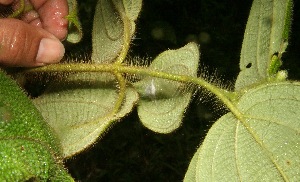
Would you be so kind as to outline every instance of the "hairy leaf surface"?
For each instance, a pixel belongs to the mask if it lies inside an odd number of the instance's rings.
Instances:
[[[53,132],[43,119],[40,114],[31,102],[15,83],[0,70],[0,83],[1,87],[0,92],[0,181],[24,181],[28,180],[47,181],[74,181],[63,168],[61,158],[61,152],[59,143]]]
[[[215,123],[209,131],[204,141],[193,158],[184,181],[247,181],[251,178],[251,181],[300,181],[300,119],[300,83],[281,82],[281,83],[266,84],[250,90],[240,98],[236,108],[243,114],[243,121],[239,120],[231,113],[226,114]]]
[[[156,132],[167,133],[171,132],[179,127],[185,111],[190,101],[193,91],[188,89],[186,85],[178,82],[165,80],[164,79],[147,77],[134,85],[142,96],[138,104],[138,113],[142,123],[148,128]],[[199,51],[197,45],[194,43],[190,43],[185,46],[177,50],[169,50],[162,53],[153,61],[149,68],[154,70],[161,71],[168,73],[193,76],[197,77],[197,71],[199,59]]]
[[[63,149],[63,153],[64,157],[69,157],[83,150],[95,142],[100,136],[104,134],[111,125],[117,120],[129,113],[137,100],[139,95],[132,89],[128,88],[126,92],[126,97],[124,102],[118,113],[112,113],[117,99],[118,99],[118,92],[116,88],[116,83],[109,81],[111,76],[103,73],[83,73],[79,74],[70,75],[67,79],[60,83],[53,84],[51,89],[45,94],[33,101],[42,114],[47,122],[52,126],[58,135]]]
[[[244,88],[261,82],[267,80],[268,76],[269,76],[268,71],[270,66],[272,66],[271,59],[274,54],[282,54],[287,46],[288,36],[290,29],[291,20],[292,2],[291,0],[282,0],[278,1],[268,0],[263,1],[261,0],[254,0],[250,13],[245,32],[242,46],[240,62],[240,67],[241,71],[239,75],[235,84],[235,89],[238,90],[244,89]]]
[[[92,35],[93,46],[92,61],[96,63],[106,63],[113,62],[116,57],[117,57],[119,52],[121,51],[124,44],[124,34],[126,33],[132,36],[135,30],[135,21],[141,9],[142,0],[99,0],[96,7],[95,18],[93,26],[93,30]]]

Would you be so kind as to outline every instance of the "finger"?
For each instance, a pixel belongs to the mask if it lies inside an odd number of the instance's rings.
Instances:
[[[7,5],[8,5],[14,2],[14,0],[0,0],[0,4]]]
[[[63,40],[67,35],[68,22],[65,18],[68,14],[68,5],[67,0],[30,0],[33,6],[38,13],[43,28],[51,33],[57,37],[58,39]]]
[[[8,66],[20,66],[25,67],[40,66],[53,63],[56,63],[60,61],[64,54],[64,48],[60,41],[50,33],[42,29],[43,28],[34,27],[20,20],[14,19],[0,19],[0,64]]]
[[[32,10],[25,12],[27,13],[22,14],[21,19],[22,20],[34,26],[43,28],[42,25],[39,14],[38,13],[33,7]],[[25,6],[32,6],[31,2],[28,1],[30,0],[25,0]],[[16,4],[14,7],[15,11],[16,9],[17,11],[19,4]]]

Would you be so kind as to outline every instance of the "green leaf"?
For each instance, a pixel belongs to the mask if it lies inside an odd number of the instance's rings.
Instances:
[[[124,6],[125,12],[125,13],[127,16],[131,21],[135,21],[138,17],[139,14],[142,7],[142,0],[124,0],[122,1]]]
[[[99,0],[96,7],[94,24],[93,25],[92,39],[93,45],[92,61],[96,63],[106,63],[113,62],[121,51],[123,47],[124,43],[130,43],[128,42],[124,42],[124,35],[128,34],[132,36],[135,30],[135,21],[141,9],[142,0]]]
[[[85,149],[91,145],[113,125],[116,121],[130,112],[137,101],[138,96],[135,90],[131,88],[127,88],[125,101],[120,109],[117,113],[112,113],[118,98],[118,94],[115,81],[110,81],[112,76],[105,73],[83,73],[71,75],[66,79],[61,82],[53,84],[48,92],[33,101],[51,127],[52,126],[56,132],[60,140],[63,150],[64,157],[69,157]]]
[[[71,43],[79,43],[82,38],[83,34],[81,24],[78,17],[78,11],[77,0],[68,0],[69,13],[66,17],[66,18],[69,22],[67,39],[66,40]]]
[[[263,85],[249,90],[242,96],[237,104],[237,108],[243,115],[243,119],[239,120],[231,113],[226,114],[217,121],[208,132],[207,136],[199,149],[193,159],[186,175],[185,181],[190,181],[187,179],[195,179],[191,181],[247,181],[251,178],[251,181],[300,181],[300,119],[300,83],[296,82],[292,83],[288,82],[281,83],[274,83]]]
[[[164,79],[147,77],[134,84],[135,87],[142,97],[138,104],[138,114],[143,124],[148,128],[156,132],[163,133],[167,133],[171,132],[179,127],[185,111],[190,101],[193,91],[188,89],[186,84],[173,81],[164,80]],[[168,73],[193,76],[197,77],[197,71],[199,59],[199,51],[197,45],[194,43],[190,43],[185,46],[177,50],[169,50],[162,53],[153,61],[149,68],[154,70],[161,71]]]
[[[200,152],[199,148],[196,153],[194,155],[191,161],[190,162],[188,169],[188,170],[185,175],[184,180],[186,182],[191,182],[200,181],[196,179],[197,174],[198,166],[197,167],[198,161],[198,157]]]
[[[31,102],[15,83],[1,71],[0,72],[0,142],[0,181],[24,181],[28,180],[55,181],[74,181],[62,167],[61,150],[57,139],[50,128],[43,119],[40,114]]]
[[[241,71],[237,79],[235,86],[235,90],[241,90],[254,84],[260,83],[268,79],[268,77],[274,75],[269,75],[269,71],[274,69],[269,67],[274,65],[271,59],[274,54],[278,53],[280,59],[283,52],[284,52],[287,45],[289,30],[290,32],[292,5],[292,0],[284,0],[276,1],[268,0],[264,1],[258,0],[254,0],[250,13],[246,28],[241,52],[240,65]]]

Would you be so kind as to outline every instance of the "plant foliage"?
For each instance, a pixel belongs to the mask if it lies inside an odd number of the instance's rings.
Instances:
[[[0,82],[1,86],[0,95],[0,171],[0,181],[15,181],[36,180],[47,181],[45,180],[58,181],[73,181],[72,179],[64,169],[62,165],[61,150],[59,142],[48,125],[44,121],[41,115],[17,84],[10,79],[2,70],[0,73]]]
[[[11,155],[8,159],[4,157],[13,152],[12,147],[20,150],[15,153],[38,163],[29,168],[37,169],[31,174],[25,171],[18,179],[27,179],[32,178],[51,179],[54,173],[60,174],[70,180],[55,157],[68,158],[92,145],[111,128],[114,123],[126,115],[137,105],[138,115],[144,126],[157,133],[170,133],[179,127],[185,111],[196,90],[203,89],[213,94],[228,109],[228,113],[216,121],[192,159],[184,180],[189,181],[258,181],[300,181],[300,175],[300,125],[299,121],[300,111],[300,83],[287,80],[287,70],[279,70],[282,63],[282,55],[287,47],[291,22],[292,0],[272,1],[254,0],[246,28],[241,54],[240,66],[241,70],[236,82],[234,91],[227,90],[198,76],[199,48],[195,43],[189,43],[180,49],[166,51],[157,56],[149,66],[128,64],[127,55],[136,27],[135,23],[141,10],[142,0],[99,0],[96,7],[93,29],[93,47],[92,60],[88,63],[76,63],[60,64],[26,70],[26,74],[42,72],[57,72],[61,75],[59,79],[51,84],[45,93],[33,101],[47,124],[43,120],[32,105],[28,101],[23,105],[18,103],[25,99],[24,93],[6,83],[13,83],[7,77],[2,76],[0,112],[1,122],[3,126],[1,150],[3,156],[0,168],[18,169],[19,163],[8,163],[18,157]],[[74,28],[75,32],[70,33],[70,42],[77,42],[81,37],[81,29],[76,14],[76,2],[69,1],[73,5],[69,16],[70,28]],[[18,125],[26,133],[37,132],[25,138],[24,145],[19,144],[21,138],[13,124],[16,113],[22,110],[31,111],[39,118],[27,119],[33,114],[21,115],[16,121]],[[28,148],[45,158],[46,163],[55,166],[45,170],[39,163],[43,161],[33,157],[32,153],[22,153]],[[12,173],[6,173],[5,180],[12,179]],[[10,98],[3,97],[5,93],[10,93]],[[14,94],[24,98],[16,100]],[[62,153],[56,148],[61,145]],[[54,129],[54,135],[47,125]],[[54,142],[57,136],[59,144]],[[44,149],[37,149],[40,145]],[[11,133],[9,127],[13,128]],[[37,170],[43,168],[42,172]]]

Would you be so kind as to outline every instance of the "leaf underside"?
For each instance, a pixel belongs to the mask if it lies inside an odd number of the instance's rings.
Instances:
[[[120,110],[116,113],[112,113],[115,103],[118,98],[118,94],[115,83],[107,81],[112,76],[104,73],[84,73],[80,74],[71,75],[64,81],[51,86],[53,89],[48,90],[46,94],[34,100],[35,104],[46,120],[55,130],[61,142],[64,157],[69,157],[83,150],[95,142],[99,136],[105,133],[108,128],[117,120],[124,116],[131,111],[138,98],[137,94],[133,89],[129,88],[126,91],[126,98]]]
[[[92,41],[93,46],[92,59],[93,63],[111,63],[117,58],[118,54],[122,49],[124,44],[124,35],[128,30],[123,28],[129,28],[129,32],[131,37],[135,31],[135,22],[134,22],[137,18],[141,9],[142,0],[105,0],[99,0],[96,7],[95,16],[94,14],[95,20],[93,24]],[[124,24],[127,19],[130,24]]]
[[[280,54],[284,52],[287,44],[289,31],[290,31],[290,26],[292,6],[292,0],[282,0],[278,1],[268,0],[254,0],[250,13],[245,32],[242,46],[240,62],[240,68],[241,72],[239,74],[235,84],[235,90],[238,91],[257,84],[267,80],[268,76],[268,72],[272,56],[276,53],[280,53]]]
[[[35,104],[46,120],[54,129],[58,135],[62,145],[64,157],[69,157],[83,150],[92,144],[112,126],[112,124],[130,112],[138,99],[138,94],[133,88],[127,87],[119,91],[117,83],[120,79],[116,80],[116,76],[123,78],[121,74],[117,75],[106,73],[77,73],[69,75],[67,78],[62,79],[60,83],[53,83],[50,88],[45,94],[34,100]],[[142,0],[99,0],[96,6],[92,37],[93,50],[91,63],[113,63],[118,57],[120,52],[126,53],[126,34],[129,41],[135,30],[135,21],[141,9]],[[120,85],[126,85],[125,80],[121,80]],[[125,57],[123,54],[119,61],[122,62]],[[125,95],[125,100],[121,95]]]
[[[244,114],[244,120],[240,121],[235,118],[233,114],[229,113],[220,118],[212,127],[209,131],[204,141],[193,158],[185,177],[185,181],[246,181],[250,179],[253,181],[300,181],[300,124],[299,120],[300,112],[300,83],[295,83],[283,82],[264,85],[252,89],[242,96],[236,107]]]
[[[163,133],[168,133],[173,131],[180,126],[184,113],[192,97],[193,90],[189,90],[185,84],[180,83],[157,78],[146,77],[139,82],[135,83],[135,85],[142,97],[138,104],[138,114],[142,123],[148,128],[156,132]],[[153,61],[149,68],[159,71],[163,71],[167,73],[178,74],[192,76],[197,76],[197,71],[199,59],[199,51],[197,45],[194,43],[190,43],[182,48],[175,50],[169,50],[162,53]]]

